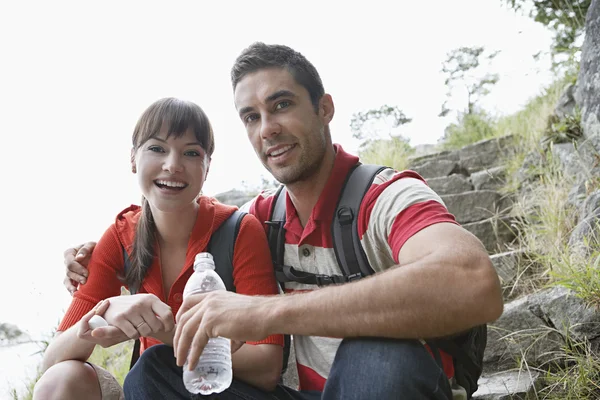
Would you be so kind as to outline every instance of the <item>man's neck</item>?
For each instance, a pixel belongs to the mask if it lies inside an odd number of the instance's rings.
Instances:
[[[335,151],[332,145],[327,151],[319,170],[308,179],[303,181],[297,182],[286,186],[287,191],[296,210],[302,226],[306,226],[312,212],[317,203],[320,196],[332,172],[335,159]]]
[[[153,211],[153,216],[157,231],[157,236],[159,243],[163,248],[165,245],[172,246],[187,246],[191,232],[195,224],[199,207],[196,202],[194,206],[178,211],[166,213],[158,211]]]

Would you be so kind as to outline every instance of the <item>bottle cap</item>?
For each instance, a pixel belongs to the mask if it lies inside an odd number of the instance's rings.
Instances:
[[[204,269],[208,267],[212,269],[214,269],[214,262],[212,254],[211,254],[207,252],[201,252],[196,255],[194,263],[194,270],[198,266],[202,264]]]

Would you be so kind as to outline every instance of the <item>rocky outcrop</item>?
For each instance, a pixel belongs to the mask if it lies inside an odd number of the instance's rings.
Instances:
[[[586,19],[585,36],[584,42],[582,48],[580,69],[575,96],[576,101],[582,112],[582,122],[585,137],[590,139],[595,137],[594,142],[598,144],[597,140],[600,135],[600,0],[593,0],[589,8]]]
[[[511,199],[499,191],[505,184],[505,162],[514,152],[514,137],[507,136],[481,141],[453,151],[446,151],[409,158],[409,168],[417,172],[426,179],[429,186],[439,194],[449,210],[463,227],[479,238],[491,254],[506,250],[506,246],[516,237],[509,214],[512,207]]]

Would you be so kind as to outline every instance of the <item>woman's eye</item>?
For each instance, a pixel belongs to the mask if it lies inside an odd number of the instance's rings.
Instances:
[[[149,150],[153,152],[164,152],[164,151],[160,146],[152,145],[153,146],[149,146],[148,149]]]
[[[186,151],[184,154],[187,156],[191,156],[195,157],[200,156],[200,152],[199,152],[195,150],[189,150],[191,151]]]
[[[282,101],[278,103],[277,104],[275,108],[278,109],[282,109],[286,108],[290,106],[290,103],[287,101]]]

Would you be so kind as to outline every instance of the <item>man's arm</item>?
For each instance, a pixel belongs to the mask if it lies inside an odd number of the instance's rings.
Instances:
[[[173,339],[178,365],[183,365],[189,349],[192,361],[200,354],[209,337],[222,336],[238,340],[257,340],[268,335],[279,333],[301,335],[338,337],[373,336],[396,338],[434,338],[458,333],[477,325],[493,321],[501,315],[503,308],[499,279],[481,242],[466,230],[452,223],[438,223],[422,229],[405,242],[399,254],[399,265],[379,274],[351,283],[303,293],[281,296],[245,296],[233,293],[217,291],[189,297],[176,315],[179,324]]]
[[[501,315],[503,308],[502,296],[498,277],[485,250],[478,239],[459,226],[449,223],[438,223],[423,229],[406,241],[399,254],[399,265],[387,271],[354,283],[291,296],[273,302],[274,312],[269,331],[295,334],[339,337],[360,336],[379,336],[397,338],[432,338],[458,333],[477,325],[493,321]],[[361,299],[354,302],[348,299]]]

